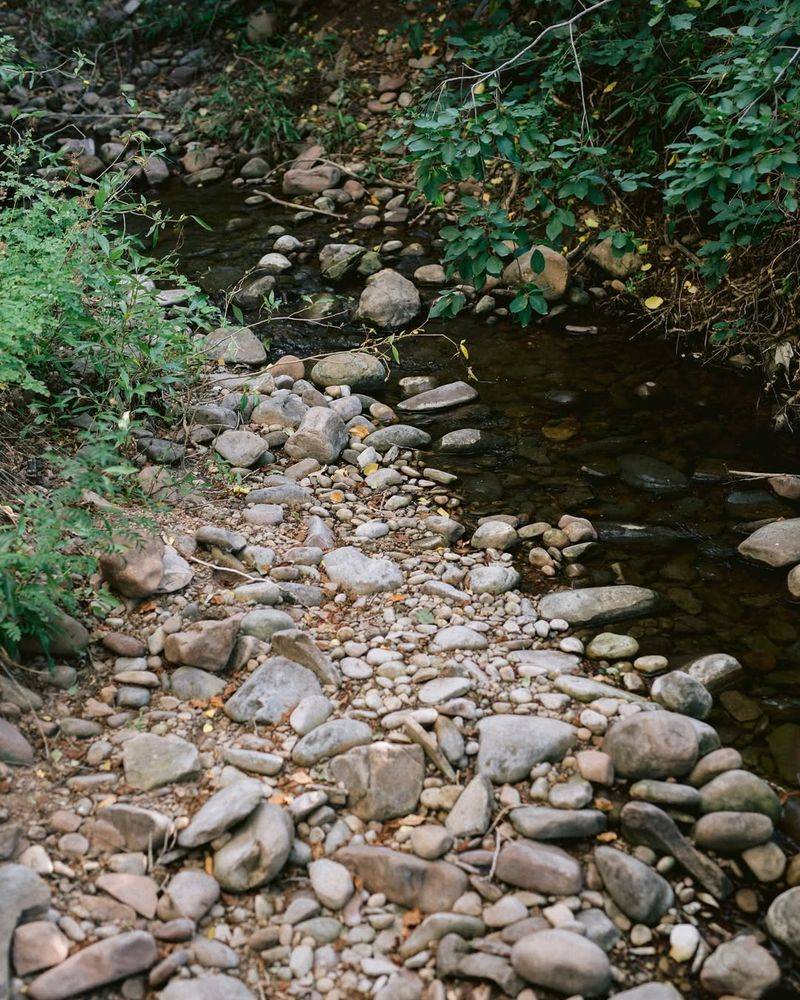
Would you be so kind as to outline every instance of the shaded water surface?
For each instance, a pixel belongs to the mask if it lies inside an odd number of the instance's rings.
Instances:
[[[431,464],[457,472],[468,520],[490,512],[523,513],[531,520],[555,521],[563,512],[588,516],[600,530],[603,540],[586,563],[588,584],[624,582],[652,587],[667,599],[660,616],[615,627],[638,637],[642,653],[665,653],[673,666],[703,653],[725,651],[740,658],[747,675],[736,696],[718,699],[713,719],[724,742],[737,745],[751,764],[796,786],[800,761],[800,621],[797,604],[789,599],[783,571],[771,572],[745,563],[735,551],[748,523],[766,517],[798,515],[798,507],[774,496],[763,481],[732,476],[730,471],[800,472],[795,442],[772,432],[767,412],[758,408],[758,382],[738,373],[681,358],[673,345],[651,337],[634,337],[592,313],[557,320],[549,327],[524,332],[504,321],[492,326],[472,317],[460,317],[439,328],[456,341],[465,340],[481,397],[474,403],[424,424],[436,441],[446,430],[473,426],[493,434],[491,449],[475,455],[431,455]],[[213,227],[210,233],[190,224],[179,244],[169,235],[162,248],[176,250],[186,273],[212,294],[231,287],[273,245],[266,229],[278,223],[300,238],[328,242],[359,241],[370,247],[390,237],[426,244],[425,233],[373,231],[337,240],[335,223],[315,219],[298,225],[282,208],[244,206],[245,193],[224,187],[196,193],[176,184],[163,198],[171,211],[198,214]],[[444,339],[431,338],[400,344],[401,360],[385,395],[388,402],[399,400],[396,378],[413,373],[434,373],[440,381],[466,378],[465,362]],[[306,355],[358,345],[358,333],[280,321],[255,328],[268,334],[276,351]],[[633,455],[659,459],[686,478],[673,492],[655,493],[620,479],[618,458]],[[302,294],[324,289],[314,258],[283,283],[287,314]],[[525,564],[526,588],[538,592],[551,584]],[[391,265],[409,274],[424,260],[417,256],[394,259]],[[599,325],[597,333],[569,334],[563,324]]]

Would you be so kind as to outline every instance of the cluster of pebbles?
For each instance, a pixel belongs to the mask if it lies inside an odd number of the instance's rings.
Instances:
[[[568,515],[551,527],[501,513],[466,529],[451,475],[430,464],[428,434],[414,424],[414,415],[451,409],[475,395],[473,386],[406,379],[404,399],[393,409],[377,398],[387,372],[369,354],[343,353],[306,366],[290,356],[265,369],[259,340],[246,328],[227,328],[207,335],[208,354],[229,360],[193,413],[189,458],[226,461],[245,477],[249,490],[180,497],[164,465],[142,469],[171,505],[158,533],[127,540],[101,567],[121,606],[90,636],[72,627],[71,642],[87,645],[90,666],[78,672],[64,660],[38,691],[3,678],[0,753],[5,804],[0,834],[0,995],[47,1000],[83,995],[237,1000],[267,996],[396,998],[598,996],[661,1000],[701,995],[759,998],[788,976],[800,951],[800,856],[789,857],[780,832],[782,801],[770,785],[747,770],[706,721],[716,691],[736,682],[741,666],[726,654],[707,655],[676,671],[663,656],[640,656],[635,638],[608,627],[653,610],[658,594],[624,585],[525,595],[514,563],[519,551],[535,552],[544,535],[560,551],[595,540],[591,523]]]

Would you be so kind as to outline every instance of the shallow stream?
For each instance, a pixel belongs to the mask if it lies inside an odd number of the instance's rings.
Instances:
[[[549,326],[524,331],[503,320],[493,326],[466,314],[439,327],[450,339],[467,343],[468,362],[444,339],[433,337],[403,343],[385,401],[399,400],[398,377],[431,372],[442,382],[465,378],[468,364],[477,378],[478,400],[424,425],[436,440],[447,430],[472,426],[495,435],[490,450],[475,455],[432,455],[430,464],[459,473],[466,517],[473,522],[484,513],[524,513],[529,520],[554,521],[564,512],[589,517],[601,534],[582,584],[625,582],[652,587],[666,599],[659,616],[613,627],[638,637],[642,654],[664,653],[673,667],[705,653],[725,651],[738,657],[747,676],[735,694],[716,699],[714,721],[724,744],[737,745],[750,765],[797,787],[800,768],[800,617],[786,589],[785,571],[769,572],[744,562],[736,551],[745,523],[776,516],[798,516],[799,506],[776,497],[763,480],[731,475],[732,470],[778,473],[800,472],[796,443],[772,431],[766,407],[759,409],[759,383],[743,374],[681,356],[673,345],[651,336],[633,336],[599,314],[562,315]],[[211,232],[189,222],[180,241],[166,234],[160,249],[176,251],[186,274],[214,296],[233,286],[273,244],[265,230],[278,223],[302,240],[375,244],[391,238],[427,245],[426,233],[375,231],[338,238],[335,222],[317,219],[297,224],[289,211],[269,205],[247,206],[243,200],[253,192],[222,186],[197,193],[175,182],[162,199],[172,212],[202,216]],[[359,333],[279,320],[255,328],[269,337],[276,356],[289,352],[305,356],[359,345]],[[680,474],[673,490],[652,493],[637,481],[638,458],[623,482],[617,461],[621,456],[646,456],[666,463]],[[288,302],[281,312],[293,312],[300,295],[324,290],[315,255],[280,281]],[[526,589],[539,593],[553,584],[525,562]],[[391,265],[409,276],[425,257],[396,257]],[[596,332],[569,333],[566,324],[597,328]]]

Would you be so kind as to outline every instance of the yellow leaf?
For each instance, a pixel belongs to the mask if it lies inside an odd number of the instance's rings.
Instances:
[[[652,268],[652,264],[650,263],[643,263],[640,269],[642,271],[648,271]]]
[[[459,348],[464,358],[469,359],[469,353],[466,345],[464,340],[462,340],[459,345]]]
[[[618,85],[618,81],[612,81],[605,86],[602,93],[609,93],[613,91],[616,87]]]
[[[213,732],[213,725],[210,723],[206,723],[202,728],[203,733],[208,733]]]
[[[590,213],[583,218],[584,225],[588,228],[594,229],[599,228],[599,222],[594,214]]]
[[[365,475],[369,475],[378,470],[379,466],[377,462],[373,462],[367,464],[362,470]]]
[[[479,95],[484,93],[486,88],[484,83],[480,83],[475,86],[473,90],[474,94]]]
[[[330,497],[331,502],[336,503],[341,503],[344,499],[344,495],[340,490],[335,490],[331,492]]]
[[[650,296],[645,300],[644,304],[648,310],[655,310],[662,306],[664,301],[662,297],[658,296]]]

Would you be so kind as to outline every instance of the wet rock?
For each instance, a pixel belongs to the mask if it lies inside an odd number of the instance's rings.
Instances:
[[[597,809],[572,809],[568,810],[539,806],[524,806],[511,811],[509,818],[515,829],[523,836],[532,840],[555,840],[593,837],[604,830],[606,825],[606,815]]]
[[[69,957],[66,961],[39,976],[28,988],[28,995],[34,1000],[61,1000],[99,988],[115,981],[145,972],[156,963],[158,956],[155,941],[151,935],[143,931],[131,931],[122,933],[90,945]]]
[[[261,782],[254,779],[244,779],[218,791],[202,805],[189,824],[178,836],[178,843],[184,848],[193,848],[209,843],[250,815],[263,798],[263,788]]]
[[[232,466],[246,468],[256,465],[259,461],[270,449],[265,439],[253,432],[246,430],[226,430],[214,441],[214,450],[227,462]]]
[[[574,727],[558,720],[526,716],[498,715],[482,718],[478,724],[480,743],[477,766],[479,771],[487,776],[494,784],[514,783],[527,777],[532,766],[543,761],[560,761],[573,745],[577,737]]]
[[[611,756],[616,774],[632,779],[679,777],[691,771],[697,760],[699,751],[697,734],[690,720],[683,716],[670,712],[642,712],[617,721],[611,727],[604,740],[604,750]]]
[[[349,546],[328,552],[321,562],[330,580],[351,595],[370,595],[399,589],[403,583],[403,575],[399,567],[388,559],[377,559],[366,556],[355,547]]]
[[[518,256],[505,267],[502,276],[503,283],[512,287],[523,287],[533,284],[541,290],[547,302],[554,302],[562,298],[566,291],[569,277],[569,263],[563,255],[544,245],[537,245]],[[538,271],[536,266],[542,264],[542,268]]]
[[[101,555],[100,560],[100,568],[110,587],[118,593],[128,598],[143,598],[155,593],[161,582],[163,574],[164,542],[157,536],[140,535],[133,537],[120,537],[115,540],[119,550]]]
[[[0,762],[7,764],[19,766],[31,766],[34,762],[34,754],[33,749],[28,741],[22,734],[17,727],[4,719],[0,718]]]
[[[713,706],[713,698],[705,687],[687,673],[676,670],[660,676],[653,683],[651,689],[651,698],[669,711],[700,719],[708,718]]]
[[[637,489],[659,494],[671,494],[681,492],[687,488],[688,482],[685,476],[677,470],[662,461],[643,455],[623,455],[618,460],[621,477],[627,484]]]
[[[494,803],[494,796],[491,781],[484,775],[478,774],[466,786],[448,815],[445,824],[446,829],[456,838],[469,838],[483,835],[489,827]]]
[[[528,982],[567,995],[580,995],[588,997],[604,995],[611,985],[611,968],[607,956],[596,944],[576,934],[563,930],[553,929],[526,936],[517,942],[512,949],[511,962],[516,972]]]
[[[320,406],[313,406],[306,412],[296,432],[289,439],[284,447],[285,452],[294,459],[313,458],[323,464],[330,464],[336,461],[348,442],[349,437],[342,419],[334,410]]]
[[[201,340],[200,349],[205,356],[213,360],[218,360],[230,363],[254,367],[261,365],[266,361],[267,355],[263,344],[249,328],[245,327],[234,328],[228,327],[214,330]]]
[[[303,698],[323,694],[317,677],[304,666],[281,657],[271,657],[258,668],[225,703],[224,710],[227,716],[237,722],[254,721],[275,724],[292,711]]]
[[[170,663],[192,666],[213,672],[221,671],[225,669],[231,657],[239,632],[240,619],[234,617],[221,620],[204,620],[192,623],[186,630],[168,635],[164,644],[164,655]]]
[[[41,877],[25,865],[11,863],[0,866],[0,997],[5,998],[9,993],[9,957],[12,939],[17,925],[20,921],[27,922],[46,915],[50,905],[50,889]]]
[[[770,818],[762,813],[721,811],[710,813],[700,818],[692,830],[692,837],[698,847],[723,852],[735,853],[768,841],[773,834],[773,824]]]
[[[202,772],[198,750],[193,744],[176,736],[160,736],[150,733],[140,733],[127,740],[123,747],[123,764],[127,783],[136,789],[147,790],[175,782],[194,780]]]
[[[183,919],[199,922],[217,901],[220,895],[220,886],[216,879],[202,871],[196,870],[185,870],[176,874],[168,883],[158,904],[157,915],[163,921]]]
[[[500,880],[524,889],[549,895],[570,895],[579,893],[584,885],[580,863],[561,848],[528,840],[518,840],[505,843],[501,848],[496,867],[496,875]]]
[[[320,269],[322,276],[331,281],[339,281],[356,270],[362,258],[366,252],[366,248],[356,244],[327,244],[320,251],[319,255]]]
[[[474,387],[462,381],[456,381],[417,394],[401,401],[397,406],[398,410],[411,413],[428,413],[447,409],[467,403],[477,398],[478,394]]]
[[[375,820],[383,821],[411,813],[416,807],[422,790],[425,771],[423,750],[418,746],[407,746],[378,741],[369,745],[356,747],[334,758],[328,766],[330,776],[347,790],[349,806],[356,816],[366,821]]]
[[[754,936],[743,935],[722,944],[705,960],[700,975],[700,981],[705,990],[715,996],[734,996],[752,1000],[756,1000],[781,981],[781,970],[772,955],[760,945]]]
[[[325,723],[315,728],[296,743],[292,751],[292,761],[301,766],[310,766],[328,758],[370,742],[372,738],[372,730],[368,724],[351,718],[339,718]]]
[[[759,528],[738,546],[738,551],[747,558],[775,567],[787,566],[800,562],[800,518],[793,518],[785,520],[776,521]]]
[[[636,922],[651,926],[655,925],[672,905],[674,899],[673,892],[668,882],[652,868],[621,850],[602,846],[595,849],[594,861],[607,891],[621,911]]]
[[[416,317],[421,307],[419,292],[411,281],[392,269],[385,268],[369,277],[360,298],[356,313],[356,319],[364,321],[383,329],[396,329],[407,325]]]
[[[713,862],[694,848],[680,832],[671,817],[657,806],[642,802],[630,802],[623,807],[621,815],[623,833],[630,843],[645,845],[660,853],[669,854],[717,899],[724,899],[732,892],[732,886],[724,872]]]
[[[687,674],[710,691],[714,692],[727,686],[743,676],[743,668],[740,662],[734,657],[724,653],[714,653],[699,658],[686,665],[684,669]]]
[[[424,913],[433,913],[445,910],[451,910],[455,902],[467,890],[467,875],[454,865],[440,861],[426,861],[407,853],[380,847],[353,845],[337,851],[335,858],[360,877],[369,891],[384,893],[389,901],[408,907],[419,907]]]
[[[214,876],[224,890],[235,892],[244,892],[266,884],[278,875],[286,863],[290,854],[294,835],[293,823],[289,815],[277,806],[270,803],[261,803],[245,822],[234,831],[233,836],[214,856]]]
[[[255,1000],[254,994],[239,980],[230,976],[222,974],[215,974],[189,979],[174,979],[159,995],[160,1000]]]
[[[430,435],[424,431],[410,425],[402,424],[395,424],[375,430],[364,439],[365,446],[374,448],[378,453],[383,454],[392,447],[417,449],[426,447],[430,442]]]
[[[700,809],[703,814],[723,811],[756,812],[766,815],[776,824],[780,818],[781,812],[780,800],[765,781],[753,774],[743,770],[731,770],[722,773],[701,787]]]
[[[618,585],[546,594],[539,602],[539,612],[541,617],[547,620],[562,619],[573,625],[600,625],[645,615],[654,609],[658,601],[658,596],[653,590],[629,585]]]

